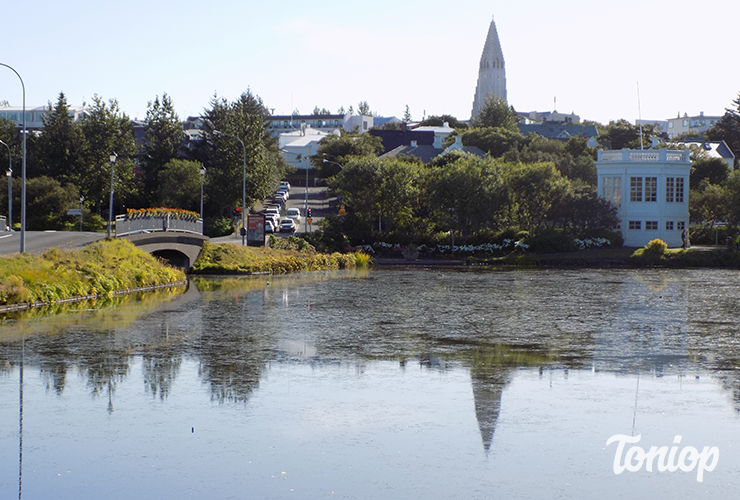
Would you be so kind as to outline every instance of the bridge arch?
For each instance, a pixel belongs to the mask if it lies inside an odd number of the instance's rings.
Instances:
[[[136,246],[154,255],[165,259],[173,266],[180,267],[188,270],[198,258],[204,242],[210,238],[202,235],[186,233],[164,232],[156,232],[152,233],[143,233],[124,236]]]

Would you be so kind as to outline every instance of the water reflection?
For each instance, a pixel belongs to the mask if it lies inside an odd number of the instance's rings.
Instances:
[[[372,363],[393,361],[401,372],[413,365],[428,373],[451,374],[466,370],[480,440],[476,452],[489,456],[496,447],[497,426],[506,406],[504,395],[520,372],[534,370],[542,377],[571,370],[628,375],[647,374],[651,377],[712,375],[733,400],[734,410],[740,411],[739,353],[734,337],[740,322],[734,309],[739,278],[733,273],[713,271],[615,271],[474,273],[404,270],[363,273],[325,273],[303,276],[214,280],[200,279],[186,288],[147,297],[122,299],[113,307],[74,306],[71,310],[56,309],[54,317],[39,314],[9,316],[0,325],[0,372],[9,378],[16,369],[20,373],[19,492],[22,474],[23,392],[23,366],[37,371],[45,392],[56,397],[63,396],[73,372],[84,378],[89,397],[114,413],[118,390],[140,375],[147,395],[165,405],[174,391],[193,393],[194,389],[176,383],[186,377],[191,363],[210,400],[219,405],[248,405],[275,366],[303,366],[322,372],[328,368],[351,366],[359,378]]]

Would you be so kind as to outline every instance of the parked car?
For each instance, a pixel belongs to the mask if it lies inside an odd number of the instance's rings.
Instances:
[[[299,224],[301,219],[300,210],[297,208],[289,208],[286,213],[286,217],[290,218],[294,220],[296,224]]]
[[[290,191],[291,187],[288,181],[280,181],[280,187],[283,188],[283,187],[288,191]]]
[[[294,220],[289,218],[286,218],[281,221],[280,228],[280,232],[287,232],[294,233],[296,230],[296,226]]]
[[[275,226],[272,220],[273,219],[267,219],[265,222],[265,233],[274,233],[275,231]]]

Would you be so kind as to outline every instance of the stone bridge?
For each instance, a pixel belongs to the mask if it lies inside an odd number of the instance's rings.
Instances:
[[[204,242],[210,239],[202,234],[202,219],[190,221],[176,219],[165,216],[140,217],[132,219],[125,216],[116,216],[115,232],[117,238],[125,238],[141,249],[166,260],[172,265],[188,270],[197,259]]]
[[[119,237],[128,240],[141,249],[166,260],[173,266],[181,267],[188,270],[197,259],[205,241],[210,239],[206,236],[192,233],[172,232],[159,231],[157,232],[131,234]]]

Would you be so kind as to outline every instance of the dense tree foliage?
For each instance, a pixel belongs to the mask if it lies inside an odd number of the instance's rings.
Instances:
[[[467,123],[459,120],[455,117],[447,114],[442,114],[444,115],[438,116],[433,115],[424,119],[420,124],[420,126],[443,126],[444,123],[447,123],[451,128],[458,129],[467,129],[468,127]]]
[[[195,158],[207,167],[209,212],[227,216],[234,207],[240,207],[242,203],[242,187],[244,174],[246,170],[246,200],[248,206],[263,198],[273,190],[284,173],[283,165],[273,160],[274,156],[269,150],[270,146],[267,142],[266,117],[268,113],[261,99],[248,90],[232,103],[225,99],[214,96],[210,103],[210,109],[205,110],[204,117],[209,126],[204,129],[204,139],[196,150]]]
[[[338,173],[344,164],[353,157],[359,157],[369,155],[378,155],[383,149],[382,140],[378,137],[367,134],[350,133],[343,131],[338,135],[330,135],[321,139],[316,155],[311,158],[312,165],[318,169],[320,177],[329,177]]]
[[[709,130],[705,133],[705,137],[709,140],[715,141],[724,140],[732,152],[736,154],[735,163],[736,166],[740,165],[740,93],[737,98],[733,101],[735,108],[726,108],[725,113],[721,119]]]
[[[484,104],[479,113],[471,122],[474,127],[498,127],[514,131],[518,131],[518,120],[516,112],[513,107],[508,104],[506,100],[489,93],[485,99]]]
[[[178,158],[184,135],[182,124],[174,108],[171,98],[165,93],[160,100],[159,96],[148,103],[145,124],[145,140],[142,151],[140,165],[143,171],[142,205],[154,206],[158,195],[160,177],[162,171],[169,162]]]

